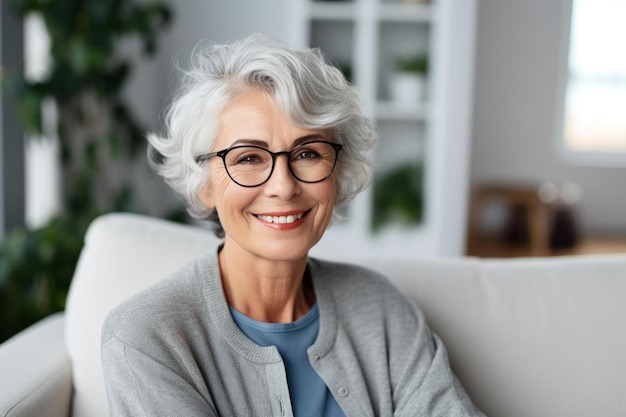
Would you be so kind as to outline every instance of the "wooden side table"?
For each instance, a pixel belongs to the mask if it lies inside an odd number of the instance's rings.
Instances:
[[[513,215],[513,211],[517,207],[523,207],[525,212],[530,255],[537,256],[545,256],[550,254],[549,229],[549,212],[548,207],[539,197],[537,186],[525,185],[483,185],[474,188],[472,192],[468,225],[469,229],[468,234],[469,242],[478,242],[482,236],[481,220],[484,209],[487,203],[493,200],[502,201],[508,209],[509,215]]]

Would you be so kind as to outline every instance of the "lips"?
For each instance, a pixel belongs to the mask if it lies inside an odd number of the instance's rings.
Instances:
[[[276,213],[262,214],[255,214],[254,216],[260,220],[266,223],[276,225],[293,225],[297,223],[301,220],[308,214],[310,210],[303,212],[284,213],[280,214]]]

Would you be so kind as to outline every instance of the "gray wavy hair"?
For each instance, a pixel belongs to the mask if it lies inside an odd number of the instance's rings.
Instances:
[[[221,229],[216,211],[200,202],[199,194],[209,175],[208,164],[197,164],[196,156],[211,150],[219,129],[220,114],[226,106],[251,89],[260,89],[270,94],[293,123],[301,128],[325,130],[331,134],[332,139],[342,144],[343,148],[337,163],[337,190],[335,216],[361,191],[368,186],[371,176],[371,164],[366,153],[375,145],[378,137],[372,121],[364,115],[359,94],[336,67],[328,63],[319,49],[297,49],[282,42],[256,34],[226,45],[209,45],[201,42],[194,50],[190,68],[184,71],[181,86],[165,115],[165,136],[161,137],[153,133],[148,134],[148,159],[151,166],[186,202],[188,211],[193,217],[216,221],[218,235]]]

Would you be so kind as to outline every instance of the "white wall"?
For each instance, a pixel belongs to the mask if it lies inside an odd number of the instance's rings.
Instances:
[[[571,0],[480,0],[479,4],[477,30],[477,47],[471,171],[472,184],[497,181],[516,182],[573,181],[579,184],[583,193],[579,206],[579,219],[584,230],[591,233],[626,233],[626,193],[624,187],[626,176],[626,168],[591,167],[579,166],[567,163],[558,156],[555,147],[555,129],[560,71],[561,40]]]

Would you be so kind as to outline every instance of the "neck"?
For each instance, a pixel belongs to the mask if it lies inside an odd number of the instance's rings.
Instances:
[[[246,316],[258,321],[273,323],[285,323],[292,322],[304,316],[311,309],[315,298],[311,281],[306,273],[307,257],[294,261],[276,261],[255,257],[243,251],[238,251],[233,246],[226,243],[219,254],[220,269],[225,295],[229,305]]]

